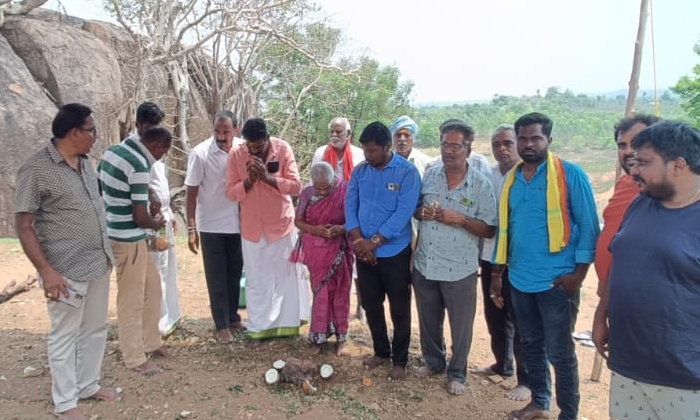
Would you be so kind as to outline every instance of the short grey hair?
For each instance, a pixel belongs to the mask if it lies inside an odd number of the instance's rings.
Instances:
[[[349,120],[345,117],[334,117],[330,122],[328,126],[329,131],[332,127],[332,126],[337,124],[339,125],[343,125],[345,128],[348,134],[351,133],[351,125]]]
[[[335,173],[333,167],[329,163],[325,161],[321,161],[316,163],[312,165],[310,170],[311,176],[311,180],[312,184],[316,184],[316,182],[325,180],[329,185],[332,185],[335,177]]]
[[[508,131],[512,131],[515,135],[515,130],[513,125],[511,124],[500,124],[495,130],[491,137],[492,142],[496,136],[503,132]]]

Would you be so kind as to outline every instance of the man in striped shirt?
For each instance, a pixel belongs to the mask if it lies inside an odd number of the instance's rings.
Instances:
[[[162,216],[152,216],[148,210],[148,188],[152,164],[166,154],[171,145],[171,136],[168,130],[158,125],[143,131],[140,142],[130,138],[107,150],[99,163],[98,170],[101,191],[106,208],[108,234],[115,258],[118,289],[117,306],[119,341],[123,358],[127,367],[145,375],[153,375],[161,372],[160,368],[147,358],[147,352],[166,357],[171,355],[163,344],[158,327],[160,312],[161,290],[159,273],[148,252],[145,229],[159,230],[167,223]]]

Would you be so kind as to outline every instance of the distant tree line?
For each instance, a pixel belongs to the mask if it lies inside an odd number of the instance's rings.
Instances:
[[[544,95],[522,96],[521,97],[497,95],[488,103],[463,104],[447,106],[428,106],[416,108],[414,118],[420,126],[418,141],[420,146],[436,146],[439,141],[437,133],[439,125],[448,118],[459,118],[468,122],[475,130],[477,137],[487,138],[498,125],[505,123],[512,123],[520,116],[526,113],[535,111],[544,113],[550,116],[554,122],[553,136],[556,140],[553,147],[563,147],[580,149],[589,148],[607,149],[616,147],[612,132],[613,125],[623,116],[626,99],[623,95],[612,97],[575,94],[569,90],[562,90],[556,87],[549,87]],[[659,97],[661,117],[673,119],[689,119],[681,107],[681,99],[666,92]],[[637,101],[636,111],[642,113],[654,113],[654,98],[645,92]]]

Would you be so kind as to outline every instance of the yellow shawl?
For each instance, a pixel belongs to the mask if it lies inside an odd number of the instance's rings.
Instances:
[[[549,251],[553,253],[561,251],[568,244],[570,237],[570,224],[567,198],[568,196],[565,172],[561,159],[548,152],[546,164],[547,174],[546,182],[547,222],[549,238]],[[499,204],[499,217],[498,236],[495,260],[496,264],[507,264],[509,212],[509,194],[515,179],[515,172],[522,166],[523,162],[519,162],[508,174],[504,184]]]

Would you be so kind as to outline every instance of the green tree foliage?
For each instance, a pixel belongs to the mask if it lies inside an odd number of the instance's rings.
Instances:
[[[273,130],[281,131],[294,146],[297,160],[302,170],[309,164],[314,150],[328,141],[328,124],[333,117],[344,116],[349,119],[356,137],[365,125],[372,121],[379,120],[389,124],[395,116],[411,112],[410,97],[414,83],[400,81],[400,71],[394,66],[382,66],[374,59],[365,57],[359,58],[347,57],[341,58],[336,65],[342,70],[320,69],[298,57],[296,69],[288,69],[277,75],[280,79],[284,78],[284,83],[278,83],[271,89],[261,92],[261,100],[264,104],[264,114],[273,122]],[[302,103],[295,103],[289,99],[302,97],[301,92],[304,93]]]
[[[700,64],[698,64],[693,67],[692,76],[682,76],[672,90],[681,96],[684,101],[682,105],[684,110],[686,111],[691,120],[696,126],[700,126]],[[700,57],[700,41],[694,45],[694,52]]]
[[[418,141],[421,146],[438,146],[438,128],[440,123],[449,118],[459,118],[470,124],[475,130],[477,137],[488,138],[493,130],[499,125],[505,123],[511,124],[520,116],[529,112],[542,112],[554,120],[553,135],[557,140],[552,147],[567,147],[582,151],[586,148],[613,148],[615,144],[612,134],[613,125],[622,117],[625,104],[625,96],[615,97],[576,95],[569,90],[562,91],[556,87],[549,87],[544,96],[537,95],[520,97],[497,95],[488,103],[460,104],[448,106],[432,106],[420,107],[415,113],[420,129]],[[677,97],[670,95],[663,95],[660,99],[660,109],[662,118],[681,119],[686,118]],[[642,97],[637,102],[636,111],[642,113],[654,113],[653,99]]]

